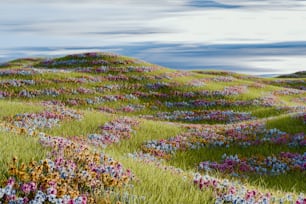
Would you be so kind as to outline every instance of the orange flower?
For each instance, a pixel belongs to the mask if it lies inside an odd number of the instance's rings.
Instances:
[[[9,169],[9,174],[13,176],[16,175],[17,171],[16,167],[14,166],[10,166]]]

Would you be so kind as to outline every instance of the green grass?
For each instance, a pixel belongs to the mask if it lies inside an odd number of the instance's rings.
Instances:
[[[141,162],[136,161],[132,159],[118,156],[120,157],[115,159],[119,159],[125,167],[130,168],[140,181],[135,183],[133,189],[128,191],[132,194],[140,196],[144,196],[145,200],[140,203],[147,203],[152,204],[159,203],[164,204],[173,203],[200,203],[213,203],[212,194],[210,191],[201,191],[191,184],[192,183],[190,179],[184,179],[182,175],[178,175],[162,170],[151,164],[145,164]]]
[[[104,114],[96,112],[90,111],[84,111],[84,114],[83,119],[79,120],[69,120],[71,121],[62,122],[60,126],[55,127],[51,129],[46,129],[45,132],[51,135],[64,136],[71,136],[86,137],[87,135],[88,134],[97,132],[99,127],[103,125],[105,123],[113,119],[115,117],[112,115]]]
[[[14,101],[6,101],[0,100],[0,122],[2,118],[6,116],[12,116],[19,113],[34,112],[38,112],[43,110],[43,107],[39,105],[35,104],[18,102]]]
[[[178,126],[172,124],[168,124],[163,122],[159,122],[144,120],[142,120],[139,126],[134,133],[132,137],[132,139],[126,140],[122,140],[119,144],[115,144],[108,147],[107,150],[114,151],[122,153],[127,153],[131,152],[132,153],[140,149],[140,146],[145,142],[149,140],[167,139],[176,135],[183,131],[183,129]]]
[[[40,145],[38,141],[38,138],[35,138],[27,136],[18,135],[1,131],[0,132],[0,180],[3,181],[3,179],[7,178],[8,174],[7,175],[8,167],[8,163],[10,163],[13,157],[16,156],[20,162],[22,162],[26,163],[31,161],[32,160],[38,161],[44,158],[47,152],[47,150]]]
[[[270,120],[265,124],[268,129],[275,128],[276,128],[289,133],[305,133],[306,131],[306,126],[301,119],[290,116],[285,116]]]
[[[241,157],[251,157],[255,155],[261,155],[265,156],[276,155],[282,152],[295,152],[302,153],[306,151],[306,146],[305,148],[293,149],[283,145],[261,145],[259,146],[254,146],[243,148],[238,146],[234,146],[227,148],[218,147],[210,148],[205,148],[198,150],[189,150],[185,152],[179,151],[169,162],[169,164],[182,168],[186,170],[193,170],[195,171],[199,163],[205,161],[221,161],[222,156],[225,152],[228,155],[233,155],[237,154]],[[243,180],[253,185],[257,185],[271,189],[276,190],[280,190],[298,192],[304,192],[305,188],[304,184],[306,173],[293,172],[282,175],[276,176],[263,176],[252,174],[245,174],[249,177]],[[225,174],[220,174],[225,177],[229,177]]]
[[[279,108],[271,107],[259,108],[261,107],[257,108],[252,111],[252,115],[258,118],[264,118],[274,116],[276,116],[286,113],[286,110],[284,110]]]

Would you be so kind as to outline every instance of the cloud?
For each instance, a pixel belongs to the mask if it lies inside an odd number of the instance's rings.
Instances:
[[[236,43],[240,42],[247,43],[263,43],[289,41],[301,41],[306,40],[306,28],[303,23],[306,18],[306,11],[289,11],[285,8],[274,11],[262,9],[261,11],[248,9],[261,5],[260,1],[252,0],[248,3],[236,0],[223,1],[219,0],[165,1],[127,1],[121,0],[116,3],[107,0],[103,1],[77,1],[73,4],[68,1],[41,1],[35,0],[23,1],[12,0],[1,4],[0,11],[0,37],[3,41],[0,46],[9,47],[16,45],[37,44],[36,39],[40,39],[40,45],[59,44],[69,46],[77,41],[82,45],[95,46],[91,39],[96,38],[95,42],[103,44],[118,44],[152,42],[166,43],[215,44]],[[264,1],[267,6],[275,5],[274,1]],[[292,1],[296,3],[283,5],[287,7],[297,5],[300,1]],[[233,6],[238,9],[229,9]],[[102,42],[102,38],[107,39]]]
[[[301,70],[306,70],[306,60],[304,56],[306,55],[306,41],[304,42],[284,42],[280,43],[252,44],[222,44],[217,45],[163,44],[151,42],[152,43],[140,43],[122,46],[94,46],[88,47],[84,46],[64,47],[25,47],[6,50],[0,50],[0,53],[6,53],[13,58],[36,56],[40,57],[45,56],[49,57],[75,53],[94,51],[102,51],[113,52],[138,58],[167,67],[178,69],[198,69],[202,70],[209,69],[213,69],[233,71],[251,74],[276,74],[289,73]],[[4,58],[0,59],[0,61],[4,61]]]
[[[55,0],[51,1],[43,0],[8,0],[0,3],[0,37],[1,51],[0,61],[25,56],[49,56],[86,51],[105,50],[142,58],[151,62],[175,68],[190,69],[210,68],[228,68],[234,71],[255,72],[259,70],[263,72],[287,72],[289,68],[300,69],[306,69],[306,63],[303,57],[306,53],[306,27],[304,26],[306,17],[305,6],[305,0],[280,1],[272,0],[161,0],[150,1],[130,0],[64,0]]]
[[[192,1],[188,1],[186,5],[189,6],[200,8],[218,8],[227,9],[240,8],[240,6],[239,5],[235,5],[223,3],[217,2],[219,1],[207,0],[190,0]]]
[[[268,0],[246,0],[248,1],[242,0],[216,0],[221,4],[227,4],[241,8],[246,9],[268,10],[291,9],[305,9],[306,4],[306,0],[292,0],[288,1]]]

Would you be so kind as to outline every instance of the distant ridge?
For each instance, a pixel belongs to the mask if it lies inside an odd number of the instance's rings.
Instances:
[[[281,75],[276,78],[306,78],[306,71],[298,71],[300,72],[296,72],[291,74]]]

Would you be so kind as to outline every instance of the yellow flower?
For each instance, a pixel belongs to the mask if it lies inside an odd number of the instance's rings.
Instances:
[[[111,204],[110,200],[105,198],[102,199],[97,202],[100,204]]]
[[[109,185],[112,187],[116,186],[118,184],[118,180],[114,178],[111,178],[109,182]]]
[[[12,159],[12,160],[15,165],[17,161],[17,157],[15,155]]]
[[[25,134],[26,132],[27,131],[23,128],[20,129],[20,134]]]
[[[58,197],[62,197],[66,194],[66,190],[63,188],[59,188],[57,191],[57,195]]]
[[[20,169],[20,171],[25,171],[26,169],[26,165],[23,163],[22,162]]]
[[[30,167],[33,168],[36,166],[36,161],[32,160],[29,164]]]
[[[10,166],[9,169],[9,174],[13,176],[16,175],[17,171],[16,167],[12,166]]]
[[[89,204],[91,204],[95,203],[95,200],[91,197],[90,196],[87,200]]]
[[[29,175],[25,172],[23,172],[19,171],[18,173],[18,177],[19,177],[21,181],[27,181],[29,179]]]
[[[72,190],[67,193],[73,198],[75,198],[79,196],[79,192],[77,191]]]

